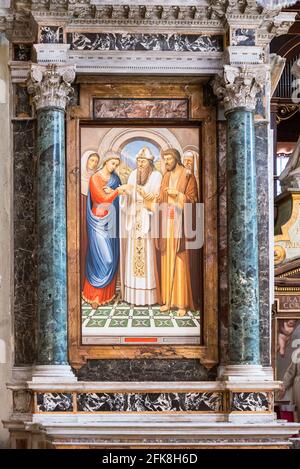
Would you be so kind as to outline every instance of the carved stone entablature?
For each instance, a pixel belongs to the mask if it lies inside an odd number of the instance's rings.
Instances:
[[[267,11],[264,16],[257,28],[256,43],[259,46],[265,46],[269,44],[274,37],[286,34],[294,22],[296,17],[296,12],[285,12]]]
[[[29,12],[23,12],[1,11],[0,9],[0,32],[4,32],[8,40],[12,42],[25,41],[23,40],[34,42],[37,35],[37,24],[32,16]]]
[[[111,19],[112,18],[113,8],[111,5],[98,5],[96,6],[95,15],[95,19],[101,19],[101,18],[106,21]]]
[[[255,0],[166,0],[160,3],[155,1],[142,2],[138,0],[125,2],[104,2],[96,0],[12,0],[10,8],[0,10],[0,32],[5,30],[10,40],[25,39],[34,40],[37,25],[55,25],[59,24],[65,28],[67,32],[76,31],[76,27],[98,28],[100,24],[104,27],[131,27],[142,32],[149,31],[153,32],[153,27],[160,31],[174,31],[175,26],[178,30],[198,31],[202,33],[225,34],[228,29],[246,28],[255,30],[254,39],[256,43],[250,45],[267,45],[275,35],[284,34],[294,21],[296,13],[290,12],[281,12],[277,6],[265,8],[259,6]]]
[[[207,76],[217,74],[222,68],[222,52],[196,53],[183,52],[177,53],[171,52],[149,51],[108,51],[94,50],[90,51],[80,50],[68,50],[69,45],[65,44],[36,44],[34,47],[36,52],[37,62],[44,65],[51,63],[70,64],[76,64],[76,72],[79,74],[115,74],[119,73],[128,75],[133,74],[145,75],[150,74],[170,75],[170,74],[199,75]]]
[[[131,8],[129,9],[128,7],[128,17],[131,19],[137,20],[140,19],[144,19],[146,14],[147,9],[146,6],[142,5],[138,5]]]
[[[37,110],[47,107],[54,107],[62,109],[65,109],[73,91],[71,84],[75,78],[75,66],[65,66],[59,67],[53,64],[46,66],[37,65],[33,64],[31,68],[27,82],[28,92],[33,95],[33,101],[35,104]]]
[[[296,13],[294,12],[281,12],[277,14],[269,11],[264,23],[265,30],[272,35],[275,36],[286,34],[293,23],[295,19]],[[261,29],[263,30],[263,26]]]
[[[212,18],[224,20],[228,3],[228,1],[226,0],[209,0],[209,5],[207,8],[207,14],[208,18]]]
[[[213,90],[215,94],[220,100],[223,105],[226,112],[231,111],[237,108],[245,108],[248,110],[254,110],[256,105],[256,96],[259,91],[261,91],[266,81],[266,70],[265,66],[247,66],[237,67],[229,65],[225,65],[224,70],[221,74],[217,75],[213,82]]]
[[[131,33],[120,33],[116,32],[104,33],[87,32],[83,31],[81,32],[67,33],[67,42],[70,46],[70,50],[96,50],[107,51],[111,50],[120,51],[145,51],[192,52],[196,53],[203,52],[219,52],[223,51],[223,35],[217,35],[181,34],[166,34],[159,33],[155,34]]]

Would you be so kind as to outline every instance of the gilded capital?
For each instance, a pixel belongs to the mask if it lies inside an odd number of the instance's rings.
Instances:
[[[56,107],[65,110],[69,100],[73,92],[73,89],[71,85],[75,78],[75,66],[59,66],[52,64],[45,66],[33,64],[31,68],[27,82],[28,92],[33,95],[33,101],[35,104],[37,110],[47,107]]]
[[[222,73],[217,75],[212,83],[213,91],[224,107],[225,111],[230,111],[242,107],[248,110],[254,110],[256,105],[256,96],[259,91],[261,91],[266,81],[266,71],[265,66],[237,66],[225,65]]]

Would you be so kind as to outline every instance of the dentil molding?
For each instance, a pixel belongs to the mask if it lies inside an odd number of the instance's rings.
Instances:
[[[114,26],[120,27],[129,26],[140,28],[157,26],[166,30],[176,27],[181,28],[187,27],[192,30],[196,28],[205,31],[225,32],[229,28],[255,28],[257,32],[257,37],[261,44],[267,44],[274,36],[286,33],[294,21],[296,13],[292,12],[283,12],[275,5],[264,8],[254,0],[165,0],[160,2],[156,0],[151,1],[129,0],[108,1],[96,0],[12,0],[9,8],[0,8],[0,31],[4,31],[10,40],[31,38],[34,43],[37,31],[37,25],[44,24],[48,25],[60,23],[61,25],[75,28],[76,25],[101,25],[105,27]]]

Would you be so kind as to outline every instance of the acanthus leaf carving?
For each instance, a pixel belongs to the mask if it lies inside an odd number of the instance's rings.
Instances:
[[[70,99],[73,92],[73,89],[71,85],[75,78],[75,66],[58,66],[55,64],[44,66],[32,64],[27,83],[28,92],[33,95],[33,101],[37,110],[47,107],[53,107],[63,109],[65,109]]]
[[[244,108],[248,110],[254,110],[256,105],[256,97],[258,92],[261,91],[266,81],[266,71],[265,66],[237,66],[225,65],[223,72],[215,77],[212,84],[214,93],[224,106],[225,111],[230,111],[236,108]]]

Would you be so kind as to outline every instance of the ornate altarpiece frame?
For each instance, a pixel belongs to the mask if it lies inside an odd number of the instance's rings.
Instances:
[[[68,265],[68,320],[69,362],[75,368],[79,368],[89,359],[147,359],[162,358],[167,359],[198,358],[205,367],[210,368],[218,363],[218,271],[217,256],[218,250],[217,227],[217,165],[216,142],[216,110],[214,105],[205,102],[204,84],[208,80],[204,78],[144,78],[143,81],[134,78],[126,79],[122,77],[78,77],[77,81],[80,87],[80,105],[70,106],[67,115],[67,219]],[[80,143],[80,125],[95,124],[93,117],[93,98],[156,98],[189,99],[189,119],[185,122],[200,122],[201,144],[200,150],[202,154],[204,215],[205,215],[203,258],[203,288],[204,293],[202,329],[202,345],[82,345],[81,340],[80,250],[80,176],[79,165]],[[134,121],[129,122],[134,126]]]

